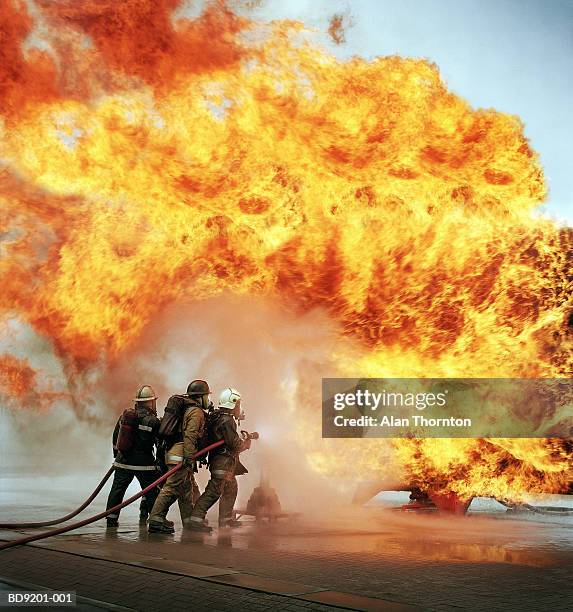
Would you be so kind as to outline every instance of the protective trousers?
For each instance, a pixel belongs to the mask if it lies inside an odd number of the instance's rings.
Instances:
[[[163,523],[170,507],[177,499],[183,522],[190,516],[193,508],[193,501],[194,489],[196,486],[192,467],[183,466],[166,480],[154,504],[149,517],[149,522]]]
[[[180,513],[182,522],[185,525],[191,515],[194,505],[200,497],[200,491],[194,477],[194,472],[190,470],[189,473],[190,484],[184,483],[182,488],[186,493],[184,495],[177,498]],[[189,497],[188,491],[189,485],[191,488],[191,493]]]
[[[106,509],[111,508],[121,503],[130,484],[135,476],[143,489],[150,485],[159,477],[159,473],[154,470],[132,470],[115,467],[114,472],[114,478],[108,498]],[[145,513],[145,511],[153,506],[159,493],[158,487],[155,487],[142,497],[142,501],[140,505],[140,513]],[[118,519],[120,512],[118,511],[107,516],[108,519]]]
[[[237,482],[235,475],[235,470],[237,459],[231,455],[222,454],[214,457],[210,464],[211,477],[203,493],[197,500],[189,521],[203,523],[207,512],[219,499],[219,525],[223,525],[231,518],[238,491]]]

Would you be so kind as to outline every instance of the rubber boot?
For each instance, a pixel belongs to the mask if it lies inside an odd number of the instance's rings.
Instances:
[[[108,529],[117,528],[119,524],[117,518],[107,518],[106,520]]]
[[[185,529],[192,531],[208,534],[212,533],[212,528],[206,524],[202,520],[201,522],[197,521],[189,520],[185,522]]]
[[[173,522],[165,520],[164,522],[150,521],[148,525],[148,533],[161,533],[172,534],[175,532]]]
[[[148,525],[148,533],[174,533],[173,523],[167,520],[166,516],[172,503],[177,499],[176,493],[167,493],[163,488],[155,502],[150,514]]]
[[[167,519],[165,519],[163,524],[167,525],[169,527],[173,528],[174,526],[174,522]],[[147,517],[143,517],[141,514],[140,517],[139,521],[140,525],[145,525],[147,522]]]

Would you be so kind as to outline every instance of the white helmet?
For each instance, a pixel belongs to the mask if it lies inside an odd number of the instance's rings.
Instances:
[[[240,407],[241,394],[235,389],[230,387],[223,390],[220,395],[218,403],[218,409],[227,409],[232,410],[236,408],[238,403]]]

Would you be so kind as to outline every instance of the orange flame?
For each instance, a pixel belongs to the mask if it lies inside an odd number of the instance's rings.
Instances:
[[[0,355],[0,398],[10,406],[15,404],[27,408],[37,410],[44,410],[49,408],[59,399],[63,398],[64,394],[52,392],[48,389],[40,389],[40,385],[37,380],[37,372],[24,360],[20,360],[9,354]]]
[[[324,308],[358,349],[358,359],[333,352],[332,366],[340,375],[413,376],[570,376],[573,371],[571,317],[573,232],[530,214],[547,195],[541,168],[517,117],[490,110],[475,110],[444,86],[436,66],[425,61],[390,57],[339,62],[314,42],[312,33],[296,22],[257,23],[234,14],[223,1],[210,3],[199,19],[175,19],[176,0],[144,0],[81,2],[36,0],[34,22],[19,2],[4,11],[0,101],[3,117],[0,235],[2,289],[1,316],[16,316],[50,339],[71,376],[98,362],[109,365],[131,345],[164,305],[183,297],[198,299],[228,291],[272,297],[299,311]],[[468,495],[492,491],[564,489],[570,481],[571,448],[544,441],[441,441],[395,442],[393,451],[406,475],[419,482],[447,486]],[[384,471],[377,450],[361,441],[323,441],[301,409],[309,458],[317,468],[333,474],[348,457],[361,458],[358,467],[373,475]],[[39,40],[46,51],[34,51]]]

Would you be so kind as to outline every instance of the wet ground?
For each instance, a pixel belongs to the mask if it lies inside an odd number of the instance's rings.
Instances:
[[[324,589],[404,603],[426,609],[521,610],[570,609],[573,601],[573,517],[534,514],[512,515],[493,500],[475,500],[466,517],[406,514],[390,508],[406,500],[404,493],[380,496],[368,509],[325,508],[324,516],[300,517],[270,524],[247,521],[241,529],[216,531],[207,537],[181,531],[176,509],[172,509],[170,517],[176,521],[177,530],[174,536],[150,535],[137,522],[137,509],[131,507],[122,513],[118,530],[106,531],[103,521],[43,542],[42,546],[115,561],[144,562],[146,567],[166,568],[166,563],[195,563],[266,579],[311,585]],[[37,520],[64,514],[83,500],[76,485],[68,480],[35,483],[33,493],[24,486],[21,478],[11,480],[5,478],[1,485],[0,519],[6,521],[17,516],[22,519]],[[546,498],[545,505],[573,505],[568,498]],[[94,504],[82,518],[103,509],[105,493]],[[2,532],[0,538],[11,539],[15,534]]]

